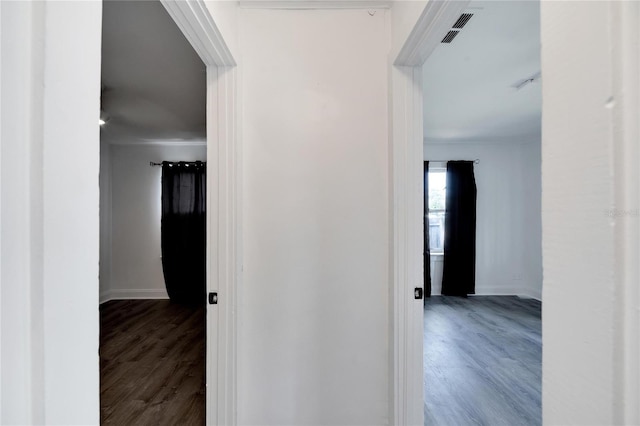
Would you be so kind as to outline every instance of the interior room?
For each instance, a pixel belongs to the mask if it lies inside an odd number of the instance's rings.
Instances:
[[[207,81],[195,91],[206,99],[208,191],[208,291],[220,295],[216,306],[207,305],[207,425],[422,425],[426,417],[431,424],[535,424],[538,375],[539,334],[527,332],[540,320],[526,311],[540,291],[537,247],[524,247],[540,223],[529,215],[538,209],[537,150],[521,131],[529,125],[499,125],[506,112],[482,118],[480,125],[449,129],[450,133],[428,134],[433,125],[423,118],[423,99],[441,88],[424,80],[422,66],[432,53],[442,57],[445,35],[453,53],[491,13],[493,4],[477,7],[463,28],[451,29],[470,4],[458,1],[258,0],[160,0],[205,65]],[[113,136],[119,120],[146,112],[174,125],[182,111],[197,123],[205,121],[179,100],[188,87],[169,96],[175,117],[139,88],[157,78],[137,67],[126,74],[139,77],[132,100],[152,99],[122,113],[115,109],[119,85],[103,57],[103,22],[112,12],[99,1],[0,1],[0,423],[26,425],[93,425],[101,423],[144,424],[203,422],[198,406],[201,372],[181,373],[197,365],[190,352],[175,369],[146,356],[176,354],[178,345],[198,338],[178,328],[155,339],[154,330],[186,321],[151,318],[144,324],[124,324],[139,310],[113,310],[111,337],[134,335],[116,347],[100,341],[100,314],[118,303],[169,303],[161,286],[121,267],[134,255],[133,267],[154,267],[147,277],[165,276],[162,234],[148,251],[136,241],[123,243],[124,233],[139,234],[163,217],[142,202],[160,195],[166,160],[198,160],[168,153],[179,141],[202,141],[202,136],[171,135],[154,153],[146,143],[160,139],[160,131],[144,137],[141,125]],[[437,96],[438,108],[452,116],[478,104],[487,115],[512,98],[509,112],[524,113],[515,100],[542,89],[541,179],[543,284],[542,291],[542,423],[551,425],[640,424],[640,173],[640,1],[543,1],[526,16],[540,19],[540,40],[530,45],[520,38],[525,22],[469,53],[467,66],[447,66],[440,74],[457,75],[462,67],[475,73],[455,80],[459,86],[494,74],[501,82],[486,81],[466,90],[467,99],[488,88],[486,97],[451,107],[452,91]],[[468,231],[443,234],[442,279],[424,273],[424,202],[424,160],[451,171],[452,180],[431,179],[444,195],[434,210],[475,207],[475,215],[455,215]],[[196,83],[171,67],[197,58],[173,60],[167,56],[172,44],[157,28],[140,39],[164,43],[155,71],[170,79],[156,86]],[[119,15],[116,37],[131,28],[147,29],[157,13]],[[451,269],[447,254],[455,233],[476,243],[454,244],[473,265]],[[477,55],[487,57],[503,43],[518,45],[516,51],[483,61],[499,67],[491,75],[470,60]],[[460,321],[446,316],[463,310],[453,306],[495,297],[515,303],[487,303],[481,315],[468,309]],[[118,395],[116,385],[125,384],[137,361],[145,378],[160,372],[155,392],[142,378]],[[514,60],[534,46],[540,49],[540,67],[524,67],[508,75]],[[153,181],[152,196],[128,193],[142,181]],[[422,296],[424,276],[434,280],[426,310]],[[157,50],[146,45],[127,59],[146,58]],[[128,370],[101,382],[100,362],[106,375],[124,365]],[[472,337],[473,350],[450,346],[466,339],[457,332]],[[467,279],[463,287],[450,289],[449,274]],[[127,181],[123,179],[138,172],[157,176]],[[447,312],[434,321],[438,299]],[[193,402],[164,412],[174,401]],[[115,414],[120,400],[130,415]],[[116,51],[123,53],[136,43],[130,40]],[[423,121],[427,121],[427,143],[423,146]],[[511,15],[494,26],[518,21]],[[497,128],[513,130],[500,139]],[[509,345],[512,337],[528,341]],[[146,223],[137,214],[146,209]]]
[[[425,191],[425,254],[426,269],[424,321],[424,372],[425,424],[541,424],[541,299],[542,295],[541,152],[540,9],[538,1],[498,2],[473,0],[423,66]],[[469,177],[458,168],[467,166]]]
[[[152,1],[104,1],[103,8],[100,148],[100,419],[102,424],[138,424],[179,423],[187,417],[193,424],[204,423],[205,377],[205,323],[204,302],[206,174],[206,68],[160,2]],[[190,286],[200,286],[196,299],[185,293]],[[190,218],[189,224],[180,222],[180,217]]]

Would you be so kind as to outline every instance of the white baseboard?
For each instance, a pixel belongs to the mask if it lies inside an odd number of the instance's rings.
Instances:
[[[521,288],[517,287],[505,286],[483,286],[481,287],[476,287],[476,291],[475,296],[515,296],[521,293]]]
[[[523,298],[529,298],[541,301],[541,293],[537,293],[519,287],[497,286],[487,287],[476,288],[476,293],[472,295],[469,295],[469,297],[480,296],[515,296]],[[441,296],[441,294],[438,290],[438,292],[433,292],[431,296]]]
[[[170,299],[166,291],[167,290],[147,289],[119,289],[113,290],[106,291],[100,294],[100,304],[104,303],[111,300],[143,299]]]
[[[541,291],[535,292],[533,292],[529,290],[523,290],[518,296],[522,298],[525,298],[534,299],[538,301],[542,302],[542,296]]]

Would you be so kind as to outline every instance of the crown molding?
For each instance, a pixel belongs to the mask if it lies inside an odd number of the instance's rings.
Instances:
[[[236,66],[235,60],[219,29],[210,14],[204,0],[193,0],[189,1],[175,0],[160,0],[161,3],[175,22],[202,60],[207,66],[225,66],[229,67]]]
[[[239,2],[240,7],[246,9],[268,9],[291,10],[306,10],[329,9],[390,9],[392,5],[393,1],[375,0],[308,0],[248,0]]]
[[[446,1],[440,0],[432,0],[427,3],[424,10],[399,53],[394,63],[397,66],[412,66],[410,67],[422,66],[428,57],[439,44],[442,38],[456,21],[462,12],[468,7],[470,0],[450,0]]]

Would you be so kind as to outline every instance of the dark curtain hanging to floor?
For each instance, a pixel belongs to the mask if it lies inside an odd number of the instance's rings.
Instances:
[[[166,288],[170,298],[174,302],[196,305],[204,303],[206,291],[205,279],[206,273],[206,162],[184,162],[174,163],[164,161],[162,165],[162,212],[161,235],[162,262]]]
[[[429,178],[428,174],[429,170],[429,162],[425,160],[424,165],[424,210],[423,214],[424,230],[423,244],[424,246],[423,250],[424,254],[424,293],[425,299],[424,303],[426,303],[426,298],[431,296],[431,283],[430,258],[429,235],[429,221],[428,217],[429,195]]]
[[[475,293],[476,219],[476,200],[477,194],[472,161],[449,161],[447,165],[444,258],[442,288],[442,295],[463,296]]]

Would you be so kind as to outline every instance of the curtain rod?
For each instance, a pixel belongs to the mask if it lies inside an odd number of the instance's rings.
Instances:
[[[182,162],[183,163],[192,164],[199,163],[206,164],[206,161],[182,161],[178,162],[169,162],[172,163],[178,163]],[[163,164],[163,162],[154,162],[152,161],[148,164],[152,167],[157,166],[162,166]]]
[[[479,159],[471,160],[435,160],[427,159],[429,160],[424,160],[430,162],[435,162],[446,163],[450,161],[473,161],[474,164],[479,164],[480,162],[480,160]]]

